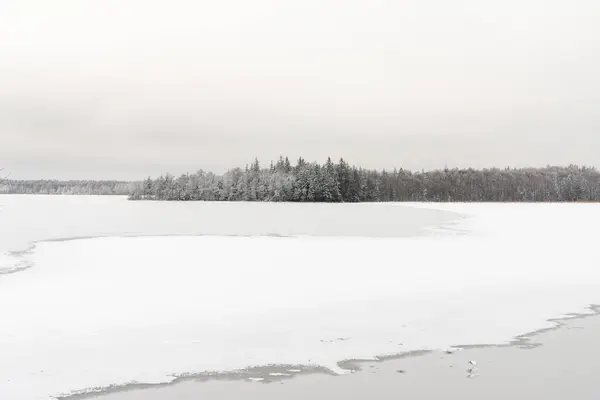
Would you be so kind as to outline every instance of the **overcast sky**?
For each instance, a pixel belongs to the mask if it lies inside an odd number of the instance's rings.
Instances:
[[[166,172],[180,173],[204,168],[218,172],[249,162],[256,156],[266,162],[281,155],[322,161],[329,155],[371,168],[435,168],[447,166],[515,166],[576,163],[600,166],[600,0],[214,0],[0,0],[0,163],[16,178],[95,178],[134,179]]]

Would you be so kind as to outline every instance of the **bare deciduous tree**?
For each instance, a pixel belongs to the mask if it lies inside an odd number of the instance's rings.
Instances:
[[[5,182],[8,178],[10,176],[6,175],[8,176],[0,177],[0,184]],[[4,168],[0,168],[0,176],[3,175]]]

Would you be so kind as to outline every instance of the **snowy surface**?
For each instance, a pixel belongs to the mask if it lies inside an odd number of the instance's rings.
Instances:
[[[457,218],[455,214],[436,210],[424,209],[417,210],[391,205],[365,207],[361,204],[308,204],[197,202],[129,202],[125,197],[113,196],[54,196],[32,195],[0,195],[0,274],[14,269],[17,262],[21,268],[25,262],[18,257],[6,258],[6,252],[20,252],[31,249],[34,242],[87,237],[96,237],[170,235],[270,236],[308,236],[401,237],[422,235],[428,233],[427,229]]]
[[[520,334],[549,326],[547,320],[573,312],[584,312],[590,303],[600,303],[600,273],[596,253],[600,207],[592,204],[519,205],[499,204],[454,204],[380,205],[361,205],[365,211],[404,209],[408,214],[427,207],[468,214],[449,229],[443,226],[433,234],[415,237],[383,238],[353,237],[222,237],[216,236],[110,237],[39,243],[32,252],[24,255],[34,267],[14,274],[0,276],[0,355],[0,399],[36,400],[92,388],[135,382],[167,382],[177,375],[269,364],[314,364],[342,373],[338,361],[423,349],[446,349],[453,345],[503,343]]]

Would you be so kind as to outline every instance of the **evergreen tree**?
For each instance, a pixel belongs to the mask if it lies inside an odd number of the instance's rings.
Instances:
[[[0,193],[92,195],[130,195],[131,200],[278,201],[319,202],[407,201],[511,201],[600,201],[600,173],[594,168],[574,166],[537,168],[449,169],[413,172],[397,168],[393,172],[368,170],[350,166],[343,158],[335,165],[329,157],[323,165],[300,158],[293,168],[287,158],[280,157],[276,162],[263,169],[257,159],[244,169],[234,168],[221,175],[200,170],[192,174],[185,174],[176,179],[170,174],[162,175],[155,179],[148,178],[139,182],[99,181],[65,181],[47,180],[29,181],[7,180],[0,183]]]

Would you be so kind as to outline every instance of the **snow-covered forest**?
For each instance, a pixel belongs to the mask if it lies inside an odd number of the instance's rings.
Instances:
[[[192,174],[186,174],[176,177],[170,174],[163,175],[155,179],[148,178],[142,182],[73,180],[69,181],[47,180],[10,180],[0,181],[0,194],[103,195],[127,195],[132,200],[227,201],[350,202],[423,201],[492,201],[509,202],[532,201],[600,201],[600,172],[594,168],[577,166],[534,168],[449,169],[413,172],[408,170],[379,171],[369,170],[352,166],[342,159],[335,164],[330,158],[322,165],[315,162],[308,162],[301,158],[293,165],[288,158],[281,157],[265,168],[256,160],[244,168],[234,168],[221,175],[201,170]]]
[[[169,174],[154,179],[148,178],[130,193],[130,200],[160,200],[253,201],[336,202],[436,201],[492,201],[509,202],[532,201],[600,201],[600,172],[594,168],[573,166],[566,167],[486,169],[449,169],[415,172],[402,169],[390,171],[377,171],[358,168],[350,165],[342,159],[336,164],[330,158],[323,165],[300,158],[293,166],[287,158],[281,157],[264,169],[257,160],[245,168],[234,168],[221,175],[203,171],[182,175],[177,178]]]
[[[0,183],[0,194],[40,194],[63,195],[128,195],[135,190],[136,185],[135,183],[120,181],[98,181],[76,180],[69,181],[47,180],[6,180]]]

